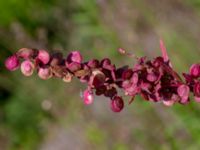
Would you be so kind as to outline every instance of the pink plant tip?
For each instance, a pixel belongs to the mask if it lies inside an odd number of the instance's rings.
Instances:
[[[46,67],[44,68],[39,68],[38,73],[38,75],[41,79],[46,80],[52,77],[52,73],[50,68]]]
[[[82,57],[79,51],[72,51],[67,57],[67,59],[66,59],[68,63],[74,62],[79,63],[83,62],[82,61]]]
[[[39,50],[38,53],[37,59],[45,65],[46,64],[50,61],[50,57],[49,53],[45,50]]]
[[[25,48],[21,48],[19,51],[18,49],[17,56],[24,59],[31,59],[31,56],[32,58],[34,54],[34,50],[33,49]]]
[[[194,64],[190,67],[190,71],[189,71],[191,76],[196,77],[200,77],[200,65],[198,64]]]
[[[85,105],[89,105],[93,103],[94,99],[93,92],[90,90],[86,89],[83,94],[83,98],[84,102]]]
[[[183,84],[179,86],[177,90],[178,95],[180,96],[181,100],[180,102],[183,104],[187,103],[188,101],[190,90],[189,86],[188,86],[184,84]]]
[[[11,56],[6,59],[5,64],[6,68],[11,71],[16,71],[14,70],[18,69],[20,64],[19,65],[19,60],[16,54],[15,54]]]

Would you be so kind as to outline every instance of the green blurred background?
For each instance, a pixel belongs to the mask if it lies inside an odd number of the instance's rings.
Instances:
[[[25,77],[18,71],[12,73],[7,71],[4,67],[4,61],[10,54],[23,47],[43,48],[53,51],[57,50],[62,52],[66,55],[71,50],[80,50],[86,60],[93,57],[100,59],[109,56],[118,67],[127,64],[132,65],[134,60],[118,54],[117,49],[121,47],[139,56],[147,55],[150,59],[160,54],[159,47],[159,38],[163,39],[168,49],[171,60],[175,69],[180,72],[184,71],[187,72],[190,65],[195,62],[199,62],[200,54],[200,0],[41,0],[0,0],[0,150],[172,150],[196,150],[200,149],[200,105],[192,101],[189,105],[185,106],[179,105],[169,108],[165,107],[161,104],[156,104],[148,103],[138,98],[128,107],[126,97],[126,108],[120,113],[113,113],[109,107],[109,100],[103,97],[95,97],[95,103],[90,106],[84,106],[79,94],[85,87],[76,80],[68,84],[56,79],[51,79],[47,81],[43,81],[35,75],[30,78]]]

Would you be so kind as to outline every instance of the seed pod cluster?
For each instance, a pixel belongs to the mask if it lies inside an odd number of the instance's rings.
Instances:
[[[195,101],[200,102],[200,64],[193,64],[189,70],[189,73],[183,73],[183,80],[180,76],[173,68],[165,47],[162,41],[160,41],[160,46],[162,55],[150,60],[145,57],[135,57],[135,55],[128,53],[124,50],[121,49],[118,51],[127,56],[131,57],[133,56],[136,61],[133,67],[125,66],[117,68],[108,57],[101,60],[96,59],[92,59],[88,61],[83,61],[83,58],[79,51],[73,51],[68,54],[67,57],[63,57],[62,53],[56,53],[50,54],[45,50],[40,50],[25,48],[20,49],[14,54],[6,59],[5,66],[9,71],[14,71],[20,68],[23,75],[27,76],[31,76],[35,69],[40,79],[46,80],[52,78],[59,78],[66,82],[70,82],[74,77],[79,79],[83,83],[87,84],[87,88],[83,93],[83,100],[86,105],[92,104],[94,100],[94,95],[98,96],[103,95],[110,99],[110,107],[113,112],[120,112],[124,107],[124,101],[122,97],[126,95],[131,97],[129,103],[131,103],[136,95],[140,95],[145,100],[151,102],[162,102],[165,106],[170,106],[176,103],[185,104],[189,103],[190,100],[189,95],[192,91]],[[121,89],[123,91],[124,95],[119,95],[117,91]]]

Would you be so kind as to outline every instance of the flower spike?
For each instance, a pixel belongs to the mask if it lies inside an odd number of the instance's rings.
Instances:
[[[150,60],[145,57],[137,57],[133,54],[127,52],[121,48],[117,50],[124,55],[135,59],[133,66],[116,67],[108,57],[101,60],[96,59],[92,59],[85,62],[83,61],[83,57],[79,51],[71,51],[67,57],[65,57],[60,53],[49,54],[47,50],[40,50],[25,48],[23,48],[5,60],[5,66],[8,70],[12,71],[16,70],[20,67],[22,74],[26,76],[31,76],[35,69],[40,79],[46,80],[54,77],[55,78],[61,79],[68,84],[74,78],[79,79],[81,83],[87,84],[87,87],[82,96],[84,104],[88,105],[93,103],[95,95],[99,96],[101,95],[109,98],[110,102],[110,107],[113,112],[120,112],[123,110],[125,103],[122,96],[119,95],[118,90],[121,90],[125,96],[130,96],[130,100],[126,103],[131,104],[134,100],[135,96],[140,95],[145,100],[151,102],[158,102],[162,103],[166,106],[171,106],[177,103],[184,104],[188,104],[190,101],[189,93],[193,93],[195,102],[200,102],[200,64],[198,63],[192,65],[189,70],[189,73],[183,73],[183,80],[177,72],[173,69],[165,46],[162,40],[160,40],[160,48],[163,55]]]

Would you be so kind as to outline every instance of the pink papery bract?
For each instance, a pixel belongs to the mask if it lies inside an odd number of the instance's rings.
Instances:
[[[34,69],[34,65],[30,60],[26,60],[22,62],[21,65],[21,70],[22,74],[24,74],[26,76],[31,76],[33,73]]]
[[[48,52],[45,50],[40,50],[39,49],[37,58],[41,63],[42,61],[42,64],[46,65],[49,61],[50,60],[50,56]]]
[[[94,96],[92,91],[87,89],[83,92],[83,97],[84,103],[85,105],[89,105],[93,103],[94,99]]]
[[[15,54],[11,56],[6,59],[5,64],[6,68],[11,71],[16,71],[14,70],[18,69],[20,64],[19,65],[19,60],[16,54]]]
[[[124,103],[122,98],[118,96],[115,96],[111,101],[111,110],[114,112],[118,112],[122,111],[122,110],[124,107]]]

